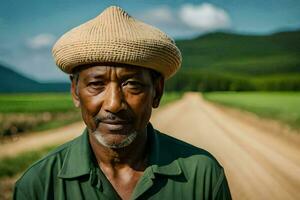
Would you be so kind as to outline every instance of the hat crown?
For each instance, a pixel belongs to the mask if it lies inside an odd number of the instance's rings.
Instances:
[[[121,8],[117,6],[111,6],[106,8],[102,13],[95,18],[80,26],[74,29],[79,29],[84,39],[86,34],[91,34],[91,32],[95,32],[97,36],[102,37],[100,38],[96,37],[93,39],[110,40],[130,39],[134,40],[139,39],[143,39],[147,38],[148,39],[163,40],[163,41],[167,40],[170,42],[174,43],[174,41],[164,33],[158,29],[150,25],[144,23],[136,19],[129,15],[126,11]]]
[[[92,29],[98,32],[98,35],[102,37],[102,39],[116,40],[124,38],[130,38],[141,37],[141,36],[137,30],[136,32],[136,26],[135,21],[137,21],[133,18],[125,11],[121,8],[116,6],[110,6],[94,19],[90,20],[93,25],[88,29]]]
[[[113,21],[117,19],[122,17],[124,19],[131,19],[129,18],[133,19],[126,11],[121,8],[117,6],[111,6],[107,8],[97,17],[99,17],[105,19],[111,19]],[[117,21],[119,21],[118,19]]]
[[[57,65],[66,73],[72,73],[73,68],[80,65],[95,63],[108,63],[113,62],[139,66],[153,69],[161,73],[167,78],[174,74],[179,69],[181,62],[181,54],[174,41],[163,32],[156,28],[132,17],[120,7],[116,6],[111,6],[106,9],[98,16],[74,28],[63,35],[56,43],[53,48],[52,52]]]

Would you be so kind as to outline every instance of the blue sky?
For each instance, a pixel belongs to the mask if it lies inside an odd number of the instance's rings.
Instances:
[[[250,1],[240,0],[182,1],[184,0],[151,0],[145,1],[137,0],[111,1],[89,0],[11,0],[1,2],[0,11],[0,62],[7,64],[12,68],[36,80],[45,81],[67,80],[67,76],[59,71],[55,66],[51,54],[51,48],[56,39],[71,28],[76,26],[96,16],[104,9],[110,5],[118,5],[125,9],[129,14],[141,20],[156,26],[166,32],[171,36],[177,38],[189,38],[209,32],[222,30],[247,34],[266,34],[278,31],[300,29],[300,0],[254,0]]]

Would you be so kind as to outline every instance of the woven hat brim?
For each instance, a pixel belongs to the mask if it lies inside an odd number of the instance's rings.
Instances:
[[[167,79],[171,77],[180,67],[181,61],[181,54],[179,50],[175,45],[158,40],[136,40],[132,41],[113,40],[109,41],[86,41],[84,42],[78,41],[53,47],[53,54],[56,59],[56,63],[61,69],[62,71],[71,74],[75,67],[85,65],[99,63],[121,63],[149,68],[159,72]]]

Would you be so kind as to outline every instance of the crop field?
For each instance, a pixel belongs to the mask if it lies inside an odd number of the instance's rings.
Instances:
[[[235,107],[240,109],[249,111],[255,113],[260,116],[278,120],[282,121],[296,128],[300,128],[300,92],[213,92],[211,93],[205,93],[204,97],[208,100],[225,105]]]
[[[26,113],[49,112],[63,112],[73,110],[75,109],[72,102],[71,95],[68,93],[56,93],[58,94],[50,93],[44,94],[18,94],[4,95],[0,95],[0,113]]]
[[[42,94],[10,94],[0,95],[0,138],[30,131],[36,131],[48,129],[57,127],[65,125],[79,120],[80,116],[79,111],[73,105],[71,97],[69,93],[44,93]]]

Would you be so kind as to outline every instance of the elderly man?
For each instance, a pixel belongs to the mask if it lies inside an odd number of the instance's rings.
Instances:
[[[208,152],[161,133],[153,128],[149,122],[152,108],[158,107],[164,89],[164,80],[173,75],[181,65],[181,54],[172,39],[162,32],[129,16],[125,11],[118,7],[113,6],[108,8],[97,17],[69,31],[58,40],[53,49],[53,55],[57,64],[64,72],[71,74],[72,86],[72,95],[75,106],[80,108],[86,128],[81,136],[61,146],[30,167],[16,183],[14,194],[14,199],[90,199],[171,199],[198,199],[231,199],[230,193],[223,168],[217,162]]]

